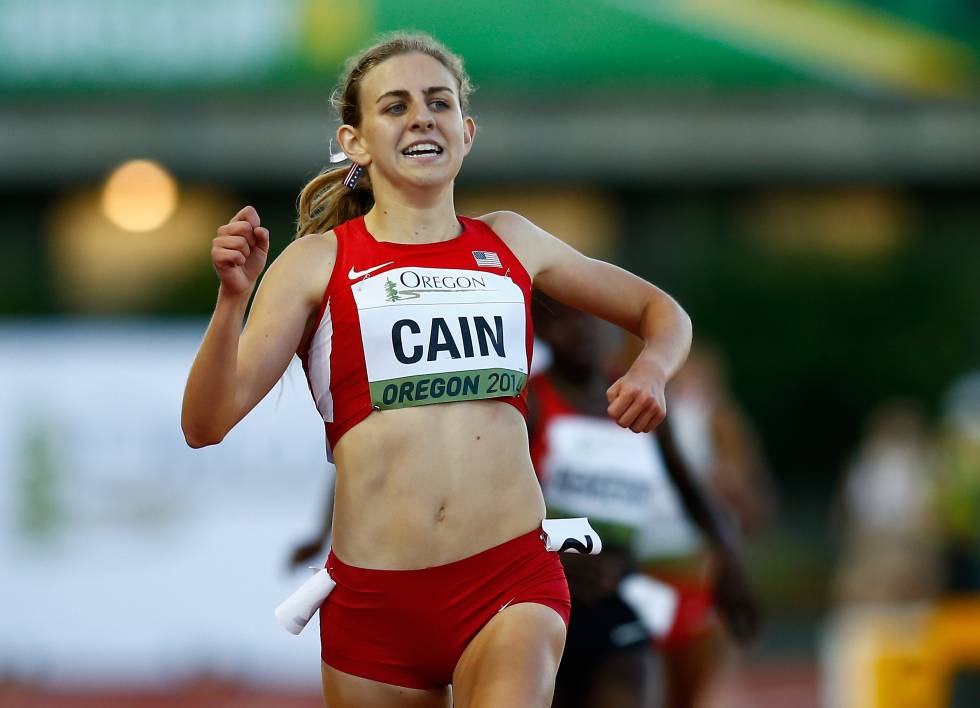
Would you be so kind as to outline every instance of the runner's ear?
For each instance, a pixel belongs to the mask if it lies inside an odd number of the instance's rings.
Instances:
[[[356,163],[366,168],[372,161],[366,145],[365,145],[357,128],[348,124],[344,124],[339,127],[337,131],[337,141],[343,151],[351,161]]]
[[[476,122],[470,117],[466,117],[464,120],[464,130],[463,139],[465,154],[469,154],[475,138],[476,130]]]

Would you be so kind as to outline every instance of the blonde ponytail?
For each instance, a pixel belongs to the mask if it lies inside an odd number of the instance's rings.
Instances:
[[[343,180],[350,166],[325,169],[304,187],[297,200],[297,208],[298,212],[296,238],[315,233],[325,233],[340,224],[365,214],[370,210],[374,203],[373,193],[367,171],[361,176],[355,189],[351,190],[343,184]]]

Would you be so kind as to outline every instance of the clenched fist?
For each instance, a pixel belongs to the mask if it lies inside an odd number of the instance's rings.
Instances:
[[[262,227],[258,213],[252,206],[245,206],[226,224],[219,227],[212,243],[211,255],[213,264],[223,289],[231,295],[240,295],[248,293],[253,287],[265,267],[268,257],[270,238],[268,229]]]
[[[666,383],[666,376],[658,368],[637,360],[627,373],[613,384],[607,391],[608,415],[622,427],[637,433],[651,432],[666,418],[666,404],[664,390]]]

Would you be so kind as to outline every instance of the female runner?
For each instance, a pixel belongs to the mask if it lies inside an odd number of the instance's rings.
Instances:
[[[529,310],[531,284],[560,301],[588,311],[640,336],[646,345],[625,375],[610,387],[608,414],[620,425],[641,433],[652,429],[665,417],[664,386],[688,352],[692,329],[684,311],[660,289],[616,267],[585,257],[515,213],[498,211],[473,220],[455,215],[453,182],[473,144],[477,126],[466,111],[470,84],[459,59],[427,35],[388,36],[350,61],[336,100],[342,121],[336,138],[353,166],[320,174],[300,194],[298,238],[270,265],[241,330],[250,295],[266,264],[270,234],[249,205],[218,229],[211,253],[220,284],[215,312],[188,377],[181,420],[186,439],[193,448],[217,443],[279,380],[294,353],[302,358],[337,470],[332,550],[326,565],[337,585],[321,608],[322,675],[329,708],[389,706],[550,706],[568,618],[568,592],[558,557],[544,549],[540,528],[545,508],[528,452],[525,391],[532,339]]]
[[[529,379],[529,423],[531,456],[540,480],[550,515],[587,516],[604,541],[599,557],[563,554],[561,559],[569,582],[572,611],[562,662],[557,675],[554,708],[644,708],[655,705],[696,706],[698,701],[677,702],[674,678],[668,670],[661,688],[651,640],[659,642],[674,634],[682,609],[677,607],[671,622],[661,594],[637,594],[638,569],[660,550],[685,542],[699,530],[711,552],[717,610],[733,637],[743,643],[753,638],[759,626],[759,611],[740,562],[736,540],[679,452],[667,418],[651,436],[631,434],[607,419],[605,390],[610,381],[603,363],[602,339],[596,319],[537,293],[532,306],[536,334],[550,355],[550,365]],[[643,616],[658,618],[658,628],[640,621]]]

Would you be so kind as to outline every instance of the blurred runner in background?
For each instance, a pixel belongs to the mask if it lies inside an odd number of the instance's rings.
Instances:
[[[731,392],[722,355],[710,345],[697,344],[670,386],[670,439],[663,449],[678,455],[739,536],[752,536],[767,528],[774,513],[775,497],[759,439]],[[675,514],[673,522],[650,528],[637,542],[643,570],[653,577],[671,585],[679,594],[677,617],[668,635],[659,642],[665,673],[665,705],[671,708],[690,708],[704,700],[730,654],[730,646],[714,609],[723,610],[726,601],[716,558],[685,517]]]
[[[844,545],[834,587],[836,603],[841,606],[869,604],[881,605],[931,600],[937,596],[941,585],[940,540],[935,505],[936,496],[935,457],[923,410],[913,401],[890,401],[877,407],[869,417],[864,438],[846,471],[842,492]]]
[[[665,587],[637,574],[637,569],[671,548],[699,543],[702,536],[687,520],[692,518],[710,546],[717,607],[735,637],[745,642],[758,630],[759,613],[744,576],[735,548],[736,534],[728,532],[681,457],[671,431],[673,400],[668,403],[669,418],[657,428],[655,436],[634,434],[615,425],[606,414],[609,377],[602,364],[603,344],[598,321],[536,292],[532,308],[536,331],[551,357],[547,370],[530,378],[529,419],[532,458],[541,481],[550,516],[588,516],[604,543],[599,557],[562,555],[574,608],[556,687],[555,708],[659,706],[658,664],[651,638],[663,640],[673,636],[692,613],[689,600]],[[669,698],[672,705],[696,706],[689,692]],[[712,592],[708,591],[698,615],[710,612]],[[676,683],[668,676],[668,687]]]

